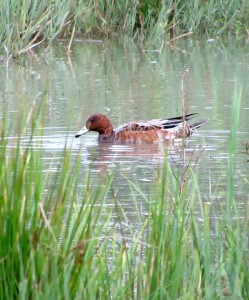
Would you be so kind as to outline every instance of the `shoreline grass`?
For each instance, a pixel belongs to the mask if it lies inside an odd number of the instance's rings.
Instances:
[[[2,118],[0,149],[0,299],[201,299],[249,299],[248,234],[248,215],[238,215],[233,183],[230,179],[227,194],[229,214],[224,211],[224,218],[220,218],[216,211],[217,203],[204,202],[200,193],[195,171],[182,187],[166,160],[154,188],[156,192],[152,199],[148,198],[148,214],[141,219],[137,210],[140,227],[136,232],[131,228],[123,230],[121,219],[126,217],[120,201],[113,196],[114,207],[104,205],[113,188],[111,175],[101,179],[98,187],[91,187],[90,179],[86,176],[85,190],[78,189],[80,157],[73,158],[66,147],[56,173],[45,172],[42,163],[42,150],[36,149],[32,146],[32,138],[44,120],[40,116],[42,107],[35,111],[35,105],[32,110],[18,127],[16,148],[8,149],[6,118]],[[233,158],[238,114],[237,105],[233,111],[233,117],[229,160]],[[31,123],[30,142],[28,146],[22,147],[21,142],[22,131]],[[228,166],[228,179],[234,170]],[[113,214],[119,218],[113,225]],[[242,93],[236,93],[236,101]],[[133,187],[138,192],[140,187]]]
[[[204,35],[208,38],[214,38],[224,35],[247,35],[249,26],[248,16],[249,8],[248,2],[244,0],[238,0],[206,1],[198,0],[193,3],[180,0],[154,1],[145,0],[141,1],[109,1],[97,0],[85,1],[81,0],[57,1],[50,0],[32,1],[9,0],[0,2],[0,51],[8,57],[17,57],[23,53],[41,44],[45,45],[57,39],[68,39],[67,46],[69,52],[73,41],[76,37],[93,38],[97,36],[115,34],[128,37],[143,47],[161,47],[189,34],[200,36]]]

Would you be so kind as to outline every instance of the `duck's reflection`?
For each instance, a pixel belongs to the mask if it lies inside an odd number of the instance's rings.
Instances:
[[[94,172],[104,173],[105,171],[117,168],[121,171],[128,171],[137,168],[138,166],[145,169],[148,168],[152,171],[163,165],[164,161],[166,160],[174,167],[181,166],[182,162],[189,163],[196,160],[196,155],[197,157],[204,148],[200,146],[194,148],[189,144],[182,145],[182,141],[178,143],[174,143],[140,144],[125,145],[119,144],[86,144],[82,150],[82,163]]]

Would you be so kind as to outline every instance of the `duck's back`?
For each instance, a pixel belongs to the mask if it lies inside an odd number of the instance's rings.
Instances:
[[[114,142],[129,143],[137,143],[144,142],[151,143],[160,141],[170,140],[170,137],[167,131],[163,127],[159,120],[154,120],[146,122],[142,121],[138,122],[130,122],[122,125],[116,128],[114,132]]]

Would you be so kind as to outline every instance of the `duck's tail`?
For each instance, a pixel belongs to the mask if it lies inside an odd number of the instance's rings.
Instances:
[[[178,139],[187,138],[191,136],[196,130],[198,128],[207,123],[208,121],[209,120],[206,119],[190,124],[187,122],[184,124],[182,121],[178,126],[174,126],[173,128],[171,128],[172,135],[174,136],[174,139]]]
[[[191,124],[187,124],[187,126],[185,128],[185,135],[186,137],[190,137],[196,130],[197,129],[208,122],[208,119],[205,119],[201,120],[197,122]]]
[[[203,119],[203,120],[196,122],[192,124],[190,124],[190,130],[193,132],[198,128],[207,123],[208,123],[209,120],[207,119]]]

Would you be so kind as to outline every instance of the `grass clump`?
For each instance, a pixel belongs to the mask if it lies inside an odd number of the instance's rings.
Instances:
[[[147,197],[147,216],[140,216],[138,208],[136,213],[140,224],[135,230],[130,227],[124,230],[122,220],[128,218],[122,206],[122,201],[112,196],[114,206],[104,205],[108,194],[109,200],[114,188],[111,176],[106,176],[99,182],[99,186],[92,187],[90,179],[86,176],[84,189],[80,183],[79,170],[82,166],[79,157],[73,157],[66,147],[55,172],[45,171],[42,161],[43,151],[36,148],[32,139],[37,133],[36,125],[42,122],[38,112],[32,112],[18,128],[14,146],[8,136],[5,119],[2,120],[0,150],[0,299],[139,299],[249,299],[248,238],[248,216],[237,216],[235,196],[228,197],[233,213],[222,219],[211,202],[203,202],[195,175],[181,187],[166,160],[155,186],[151,198]],[[30,126],[30,139],[27,146],[21,145],[23,130]],[[130,186],[136,189],[133,196],[139,189],[135,185]]]
[[[58,299],[62,298],[73,299],[79,294],[79,287],[88,285],[88,274],[91,274],[91,280],[95,275],[91,261],[96,249],[104,224],[96,227],[100,214],[101,206],[94,205],[100,197],[104,201],[106,194],[100,187],[92,192],[87,182],[82,203],[76,205],[77,200],[78,167],[77,158],[73,170],[72,166],[73,162],[70,153],[65,150],[61,161],[55,174],[44,174],[40,150],[33,150],[32,138],[36,130],[35,125],[38,120],[38,115],[34,115],[32,125],[28,146],[21,146],[21,132],[17,133],[16,146],[11,149],[6,135],[5,121],[3,121],[1,131],[0,154],[0,236],[0,299],[30,298],[35,299],[48,298]],[[107,179],[105,181],[107,191],[111,180]],[[89,295],[97,292],[89,288]],[[81,277],[83,269],[85,276]],[[80,288],[81,294],[84,288]]]
[[[86,36],[93,38],[98,34],[108,34],[112,33],[125,35],[138,42],[144,47],[161,46],[179,37],[194,33],[196,35],[205,35],[213,38],[224,33],[246,33],[249,25],[248,18],[249,7],[246,0],[235,0],[209,1],[197,0],[193,3],[180,0],[158,1],[145,0],[141,1],[114,1],[92,0],[88,1],[78,0],[39,0],[31,1],[7,0],[0,3],[0,48],[10,57],[15,57],[41,44],[48,43],[57,39],[68,39],[68,51],[75,37]]]

